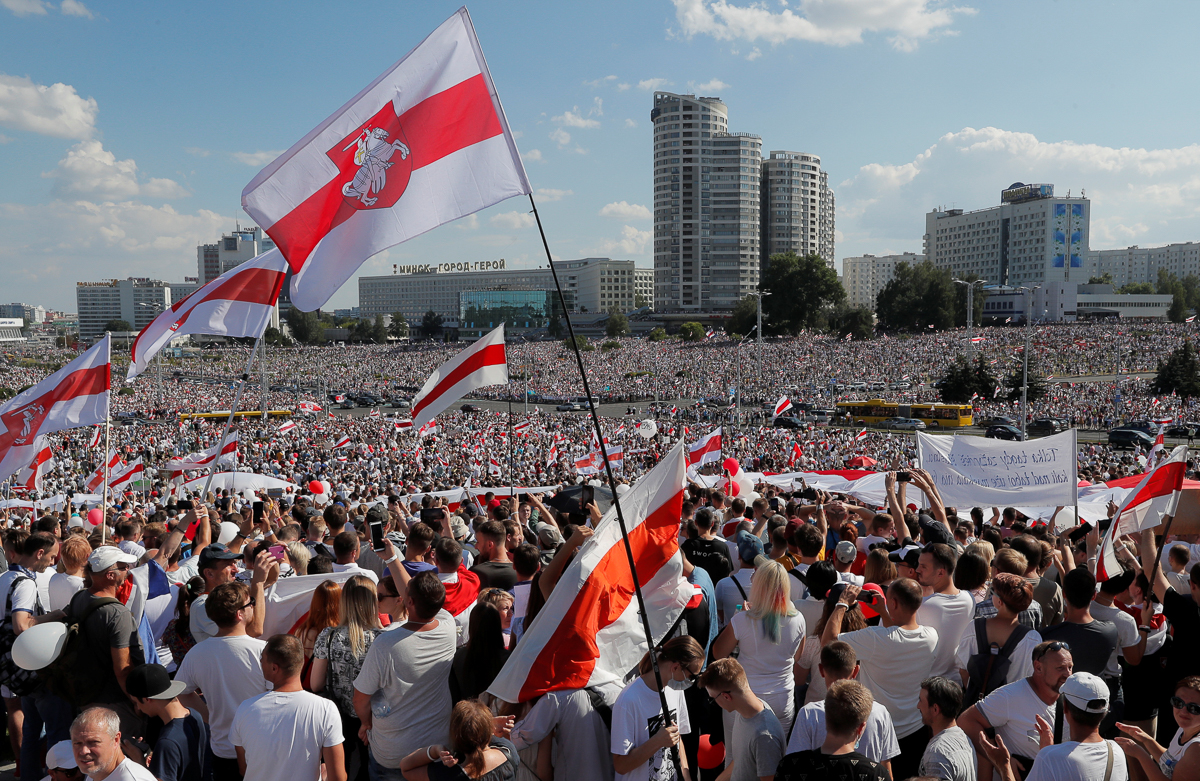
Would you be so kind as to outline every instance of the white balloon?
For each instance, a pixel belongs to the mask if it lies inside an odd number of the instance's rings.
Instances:
[[[645,439],[649,440],[657,433],[658,429],[656,422],[652,419],[647,419],[640,422],[636,428],[638,435]]]
[[[58,622],[48,622],[30,627],[17,637],[11,649],[13,661],[20,667],[27,670],[40,670],[52,663],[60,654],[67,635],[66,625]]]
[[[217,540],[220,545],[227,545],[236,537],[240,530],[239,526],[233,522],[225,521],[220,524],[220,528]]]

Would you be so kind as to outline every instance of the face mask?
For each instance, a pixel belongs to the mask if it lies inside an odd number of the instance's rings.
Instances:
[[[693,681],[690,678],[683,681],[678,681],[672,680],[667,683],[668,687],[679,691],[683,691],[689,688],[693,685]]]

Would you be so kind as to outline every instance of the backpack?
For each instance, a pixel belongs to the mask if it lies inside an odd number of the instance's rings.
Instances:
[[[100,608],[113,604],[121,604],[120,600],[110,597],[90,598],[90,603],[78,617],[73,613],[74,599],[67,605],[65,622],[67,630],[60,655],[41,672],[48,689],[54,694],[78,707],[92,702],[99,693],[104,680],[99,676],[86,674],[83,658],[87,651],[83,636],[83,624]],[[105,658],[104,664],[111,665],[111,661]],[[130,658],[134,664],[139,663],[137,659]],[[131,646],[131,658],[135,649]]]
[[[6,685],[15,697],[25,696],[33,693],[40,685],[41,677],[37,671],[23,669],[16,664],[12,656],[12,649],[17,637],[13,628],[12,597],[16,585],[23,580],[34,581],[30,576],[20,575],[11,582],[5,601],[5,616],[0,625],[0,684]],[[40,597],[37,605],[40,609]]]
[[[964,698],[964,708],[969,707],[993,691],[1006,683],[1008,672],[1011,666],[1011,657],[1017,646],[1030,630],[1025,626],[1018,623],[1013,629],[1008,639],[1002,647],[994,643],[988,644],[986,629],[986,618],[977,618],[973,621],[978,651],[967,661],[968,681]]]
[[[612,707],[606,702],[601,694],[593,688],[584,688],[593,710],[600,716],[607,730],[611,731],[612,713]]]

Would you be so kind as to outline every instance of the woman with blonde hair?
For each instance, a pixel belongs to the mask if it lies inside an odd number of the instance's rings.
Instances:
[[[401,760],[400,769],[406,781],[460,781],[464,780],[508,781],[516,776],[519,760],[516,748],[508,739],[497,735],[496,721],[487,707],[477,700],[464,700],[455,705],[450,718],[449,732],[450,746],[433,745],[416,750]]]
[[[887,551],[883,549],[876,549],[870,551],[867,555],[863,573],[864,583],[873,583],[886,588],[891,582],[895,580],[898,574],[894,563],[889,560]]]
[[[376,637],[383,631],[378,614],[376,586],[367,576],[355,575],[347,580],[342,587],[339,604],[340,620],[338,626],[323,629],[316,638],[308,683],[311,691],[318,693],[328,690],[342,717],[344,735],[346,739],[346,765],[349,778],[367,780],[367,755],[358,735],[360,724],[353,706],[353,682],[360,672],[366,655]],[[357,766],[357,772],[349,772]]]
[[[288,563],[295,575],[306,575],[309,562],[312,556],[311,551],[302,543],[298,541],[294,541],[289,543],[285,546],[287,559]]]
[[[738,612],[714,642],[713,651],[715,659],[730,656],[735,646],[740,648],[739,660],[745,670],[751,690],[769,705],[787,734],[794,716],[793,694],[806,633],[805,620],[790,600],[790,585],[787,571],[777,561],[760,561],[751,580],[750,604],[747,610]],[[732,714],[726,713],[727,730],[732,729]]]

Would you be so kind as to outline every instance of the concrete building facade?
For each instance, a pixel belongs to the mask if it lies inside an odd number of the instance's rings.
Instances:
[[[82,340],[90,340],[103,334],[105,324],[112,320],[124,320],[132,326],[134,331],[138,331],[152,321],[158,314],[173,303],[171,286],[167,282],[142,278],[129,278],[121,280],[109,280],[98,282],[78,282],[76,286],[77,309],[79,320],[79,335]]]
[[[234,232],[223,234],[218,242],[210,244],[197,245],[198,278],[201,285],[206,284],[227,271],[275,247],[274,241],[256,226],[248,229],[237,228]]]
[[[828,172],[822,170],[820,157],[810,153],[772,150],[762,165],[760,221],[762,228],[761,248],[764,266],[772,254],[790,251],[798,255],[819,254],[831,268],[835,264],[834,221],[835,217],[834,194],[828,185]]]
[[[728,132],[728,107],[718,98],[656,91],[650,117],[653,135],[654,251],[654,309],[661,313],[730,311],[740,299],[758,287],[761,255],[760,216],[761,138],[753,134]]]
[[[1200,276],[1200,242],[1183,242],[1154,247],[1140,247],[1136,245],[1121,249],[1092,250],[1088,253],[1085,267],[1088,277],[1101,277],[1106,273],[1111,275],[1113,284],[1117,287],[1132,283],[1143,283],[1156,284],[1159,270],[1163,269],[1180,279],[1189,275]]]
[[[896,266],[903,262],[913,266],[925,261],[926,255],[906,252],[898,255],[876,256],[868,254],[858,257],[843,258],[842,283],[847,295],[847,302],[852,306],[864,306],[874,311],[878,294],[894,276]]]

